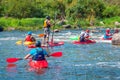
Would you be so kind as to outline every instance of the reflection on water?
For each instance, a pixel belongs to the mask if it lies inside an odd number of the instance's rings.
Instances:
[[[29,72],[33,72],[37,74],[38,75],[42,75],[46,73],[44,72],[46,72],[48,68],[44,68],[36,69],[31,67],[27,67],[27,69]]]
[[[11,77],[15,77],[15,76],[17,73],[17,68],[16,64],[14,64],[10,63],[9,65],[8,63],[6,67],[7,75]]]
[[[17,31],[5,32],[1,32],[0,41],[0,65],[0,80],[120,80],[120,47],[116,46],[112,46],[111,43],[101,42],[103,41],[98,42],[94,44],[86,45],[74,45],[69,39],[70,36],[75,36],[81,32],[78,30],[74,31],[68,30],[70,31],[65,30],[67,31],[62,31],[59,33],[55,33],[54,36],[55,34],[54,38],[60,41],[64,40],[65,42],[65,44],[61,46],[53,47],[48,49],[49,52],[61,51],[63,52],[63,56],[59,58],[57,58],[51,57],[47,58],[49,64],[49,68],[36,70],[29,68],[29,66],[26,66],[28,62],[27,60],[21,60],[13,64],[6,64],[6,58],[10,57],[14,57],[18,58],[19,57],[21,58],[25,56],[31,49],[30,49],[23,45],[16,45],[15,42],[21,39],[24,39],[25,35],[26,32]],[[103,34],[101,33],[95,33],[91,34],[95,36],[95,37],[100,36]],[[37,34],[41,33],[43,32],[38,31],[32,33]],[[36,36],[37,40],[39,40],[41,39]]]

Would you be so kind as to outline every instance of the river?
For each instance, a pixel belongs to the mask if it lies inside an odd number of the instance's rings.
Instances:
[[[51,53],[54,52],[59,51],[63,52],[63,56],[58,58],[52,57],[47,58],[49,64],[49,68],[47,69],[43,69],[39,71],[33,71],[29,69],[27,65],[28,61],[29,60],[21,60],[16,62],[12,64],[8,64],[6,61],[7,58],[13,57],[22,58],[28,53],[29,53],[30,49],[23,45],[15,45],[16,41],[20,40],[24,40],[25,36],[28,33],[25,31],[8,31],[0,32],[0,76],[0,80],[120,80],[120,47],[118,46],[113,46],[110,41],[105,41],[107,42],[102,41],[99,39],[97,38],[103,35],[103,32],[97,33],[92,33],[93,39],[97,40],[95,44],[83,45],[78,45],[72,44],[72,40],[68,39],[72,36],[74,36],[79,35],[80,31],[81,30],[64,30],[57,33],[54,33],[54,40],[57,41],[62,41],[66,42],[62,46],[50,47],[49,50]],[[43,31],[34,31],[33,34],[34,38],[35,36],[37,40],[42,40],[37,35],[41,33],[43,33]]]

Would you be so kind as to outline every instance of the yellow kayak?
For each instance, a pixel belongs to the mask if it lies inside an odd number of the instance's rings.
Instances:
[[[26,41],[25,40],[24,45],[28,46],[29,45],[35,44],[35,42]]]

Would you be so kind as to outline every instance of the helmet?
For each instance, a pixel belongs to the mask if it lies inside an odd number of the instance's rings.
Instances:
[[[90,32],[90,30],[86,30],[86,32]]]
[[[37,47],[41,47],[41,42],[39,41],[37,41],[35,45]]]
[[[50,20],[50,16],[46,16],[46,19]]]
[[[30,31],[26,34],[31,35],[32,35],[32,32]]]
[[[107,27],[106,32],[109,33],[110,31],[109,27],[108,29]]]

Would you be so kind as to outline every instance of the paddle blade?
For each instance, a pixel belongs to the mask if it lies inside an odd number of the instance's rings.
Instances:
[[[38,36],[40,37],[44,37],[44,34],[39,34]]]
[[[22,60],[19,58],[8,58],[7,57],[6,62],[11,63],[13,63],[19,60]]]
[[[62,56],[62,52],[55,52],[53,53],[49,56],[57,57],[61,57]]]
[[[22,43],[22,41],[20,40],[16,42],[17,45],[21,45]]]

